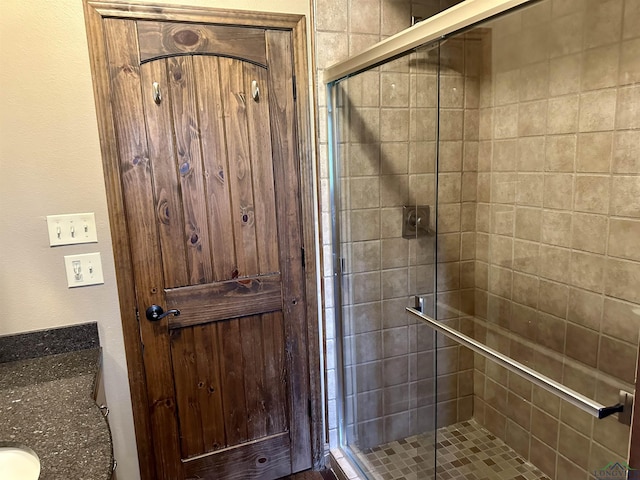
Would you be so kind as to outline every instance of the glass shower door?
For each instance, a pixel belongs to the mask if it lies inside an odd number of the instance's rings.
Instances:
[[[340,304],[337,336],[341,341],[342,367],[338,382],[338,409],[342,411],[341,442],[343,449],[369,478],[399,478],[413,471],[420,478],[435,478],[434,439],[426,434],[434,432],[436,410],[434,333],[406,313],[405,308],[414,305],[416,294],[422,298],[425,308],[433,309],[435,285],[435,225],[429,215],[435,211],[435,167],[437,124],[437,62],[426,51],[413,53],[338,82],[330,87],[331,110],[330,117],[334,149],[331,185],[334,198],[333,233],[336,306]]]

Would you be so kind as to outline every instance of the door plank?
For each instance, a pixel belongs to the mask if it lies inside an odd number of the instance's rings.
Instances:
[[[139,307],[156,303],[161,304],[163,300],[163,275],[161,263],[156,261],[161,256],[156,224],[147,220],[155,217],[151,170],[146,142],[145,121],[140,90],[140,75],[137,54],[126,46],[136,44],[135,22],[104,19],[104,27],[112,98],[113,120],[117,139],[123,194],[132,250],[134,276],[136,280],[137,303]],[[171,360],[167,325],[167,321],[151,322],[142,319],[140,326],[149,403],[148,407],[154,444],[158,478],[169,480],[183,477],[179,452],[178,428],[175,413],[175,395],[171,373]]]
[[[169,94],[166,61],[162,60],[145,64],[140,67],[142,78],[142,98],[144,103],[149,151],[149,160],[152,166],[154,190],[156,201],[156,217],[162,250],[172,251],[172,255],[163,255],[162,260],[165,286],[179,286],[188,284],[188,276],[184,241],[176,241],[176,239],[184,239],[184,220],[178,186],[178,176],[176,170],[175,151]],[[157,105],[153,98],[152,87],[154,81],[158,83],[165,98]]]
[[[237,270],[231,210],[231,203],[229,185],[229,172],[225,136],[218,59],[214,57],[197,56],[193,58],[200,123],[202,150],[207,198],[209,205],[209,234],[211,241],[214,280],[219,281],[232,278]]]
[[[280,434],[237,447],[228,449],[223,451],[185,461],[185,469],[188,480],[245,480],[249,478],[264,480],[274,480],[290,474],[290,458],[289,454],[290,442],[287,434]]]
[[[262,315],[262,325],[264,358],[265,392],[266,432],[269,436],[289,429],[287,402],[287,375],[285,359],[285,345],[283,319],[282,311]],[[267,352],[274,352],[272,355]]]
[[[187,249],[187,255],[190,284],[202,284],[212,280],[213,276],[207,219],[207,204],[201,200],[206,198],[200,144],[200,137],[193,79],[194,75],[191,57],[179,56],[168,59],[169,84],[171,91],[171,102],[175,126],[174,131],[178,168],[180,179]],[[177,237],[176,244],[183,240]]]
[[[285,345],[282,328],[282,314],[278,312],[252,317],[243,317],[240,321],[244,370],[244,381],[247,410],[247,418],[248,432],[250,440],[285,432],[288,428],[288,423],[286,417],[286,371],[284,359]]]
[[[254,217],[254,204],[247,122],[246,103],[250,93],[245,91],[242,64],[236,60],[219,58],[220,80],[225,121],[225,137],[227,141],[232,204],[232,215],[234,231],[237,267],[238,271],[236,275],[241,277],[259,274],[256,250],[256,235]]]
[[[261,316],[252,316],[239,319],[244,370],[243,374],[247,413],[247,422],[248,440],[254,440],[266,436],[265,389],[266,384],[264,376],[264,361],[262,321]]]
[[[208,452],[222,448],[225,444],[224,417],[221,391],[218,342],[218,326],[213,323],[194,327],[194,340],[198,378],[198,398],[201,405],[202,420],[201,425],[203,436],[204,451]]]
[[[281,278],[279,273],[265,276],[252,277],[211,284],[165,290],[168,308],[180,309],[181,315],[176,317],[170,315],[169,328],[180,328],[186,326],[238,317],[263,313],[282,309],[282,295]]]
[[[242,375],[244,370],[240,332],[240,324],[238,319],[222,321],[218,323],[221,381],[225,431],[226,435],[226,445],[236,445],[248,441],[246,402]]]
[[[284,31],[266,31],[269,71],[271,126],[278,221],[281,274],[285,288],[283,292],[283,310],[285,321],[285,335],[287,339],[287,367],[292,380],[289,390],[290,433],[292,441],[292,471],[297,472],[311,468],[311,439],[309,417],[309,372],[306,323],[294,320],[306,316],[304,272],[302,266],[302,249],[301,214],[299,200],[300,193],[297,142],[295,105],[293,93],[292,33]]]
[[[200,408],[200,404],[197,393],[197,386],[199,379],[197,368],[193,329],[187,328],[171,332],[171,346],[173,370],[175,382],[177,409],[180,421],[180,436],[182,457],[186,458],[204,453],[204,444],[201,424],[202,414]]]
[[[230,26],[198,24],[188,24],[146,21],[137,22],[139,37],[139,46],[141,63],[162,57],[199,53],[243,59],[266,67],[266,54],[264,30]]]
[[[261,240],[258,244],[258,251],[259,271],[263,274],[279,271],[279,267],[276,214],[275,209],[275,199],[269,113],[268,81],[265,69],[247,63],[243,64],[245,87],[247,92],[251,92],[251,83],[256,80],[259,90],[258,101],[250,97],[247,101],[248,136],[251,154],[251,160],[253,187],[255,202],[255,221],[256,235]]]

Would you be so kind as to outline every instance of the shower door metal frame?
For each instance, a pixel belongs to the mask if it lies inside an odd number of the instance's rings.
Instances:
[[[537,1],[538,0],[466,0],[380,42],[358,54],[331,66],[325,70],[323,79],[326,85],[343,78],[363,71],[371,67],[403,54],[417,47],[436,41],[461,30],[517,7]]]
[[[338,444],[342,447],[345,443],[345,413],[344,396],[345,392],[344,373],[344,363],[343,346],[344,348],[342,313],[342,287],[341,283],[342,273],[342,263],[339,249],[341,244],[339,209],[340,203],[339,167],[337,162],[338,154],[336,143],[337,139],[335,111],[335,82],[326,85],[327,99],[327,138],[328,144],[329,178],[331,227],[333,291],[333,301],[335,326],[336,376],[336,397]]]

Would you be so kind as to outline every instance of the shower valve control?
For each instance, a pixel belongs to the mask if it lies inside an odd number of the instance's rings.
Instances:
[[[410,206],[406,205],[403,208],[402,233],[403,238],[410,239],[430,235],[431,233],[429,226],[430,220],[430,209],[429,205]]]

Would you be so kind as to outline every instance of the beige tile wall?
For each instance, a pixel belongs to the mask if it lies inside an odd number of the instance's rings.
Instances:
[[[640,12],[634,0],[549,0],[522,12],[494,21],[484,40],[485,50],[480,87],[475,284],[476,335],[491,345],[580,392],[605,404],[616,404],[619,388],[633,391],[640,322],[640,248],[640,29],[636,28]],[[599,421],[490,364],[476,358],[474,416],[553,478],[585,479],[611,461],[626,459],[630,429],[611,418]]]

